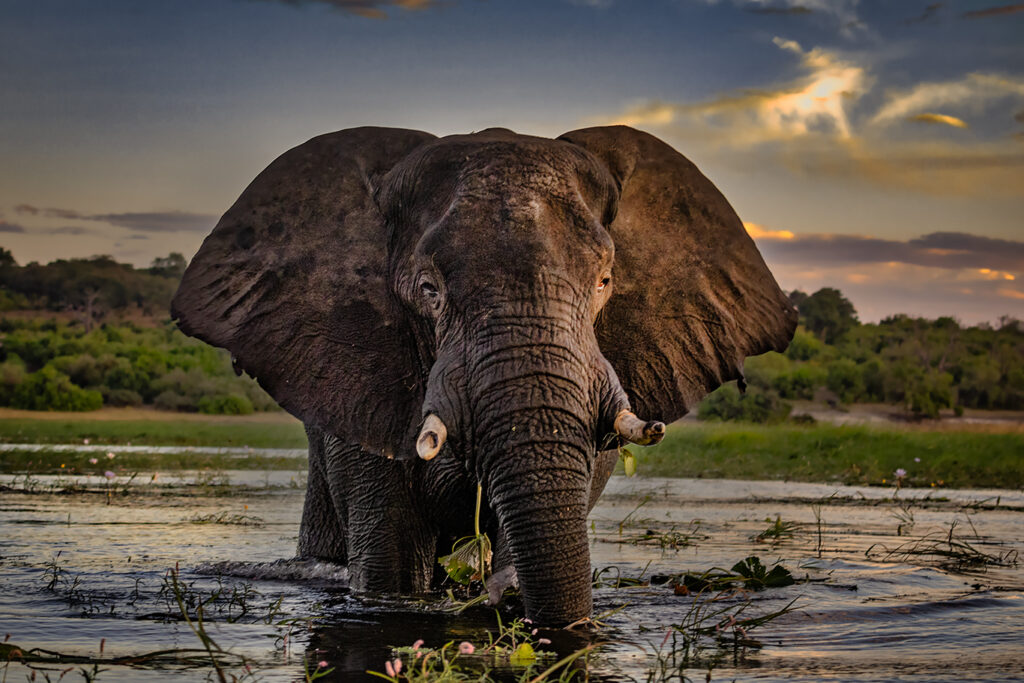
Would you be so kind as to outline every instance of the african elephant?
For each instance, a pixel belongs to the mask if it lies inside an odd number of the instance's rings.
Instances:
[[[444,577],[436,559],[471,530],[478,481],[485,492],[482,524],[495,542],[495,568],[514,566],[528,617],[548,625],[563,625],[591,614],[592,600],[586,517],[616,463],[608,436],[644,443],[661,439],[667,422],[679,418],[706,392],[741,375],[744,357],[787,346],[797,319],[737,216],[720,192],[683,156],[650,134],[620,126],[580,129],[550,140],[497,129],[440,138],[413,130],[363,127],[321,135],[283,154],[260,173],[218,223],[192,261],[173,300],[172,313],[184,332],[231,351],[237,368],[251,374],[284,408],[304,421],[309,438],[309,474],[298,553],[348,564],[353,590],[417,592],[436,588]]]

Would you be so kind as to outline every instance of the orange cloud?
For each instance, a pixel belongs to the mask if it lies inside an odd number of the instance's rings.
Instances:
[[[771,230],[752,222],[745,222],[743,224],[750,237],[756,239],[792,240],[796,237],[794,232],[786,230]]]
[[[968,124],[960,118],[948,115],[933,113],[921,113],[908,118],[909,121],[916,122],[920,122],[932,124],[940,124],[960,128],[967,128]]]

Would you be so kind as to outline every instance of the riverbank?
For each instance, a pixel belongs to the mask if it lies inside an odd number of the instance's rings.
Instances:
[[[833,423],[761,425],[683,421],[671,426],[663,444],[650,448],[634,448],[640,476],[796,481],[885,486],[932,486],[1024,488],[1024,427],[1014,420],[974,421],[910,423],[871,421]],[[135,409],[106,409],[92,413],[34,413],[0,410],[0,473],[93,473],[196,469],[304,469],[306,438],[301,423],[284,412],[234,417],[171,413]]]

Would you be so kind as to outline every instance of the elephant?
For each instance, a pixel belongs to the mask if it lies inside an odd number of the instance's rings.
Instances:
[[[309,440],[309,471],[297,554],[346,564],[352,591],[420,593],[438,589],[446,576],[436,559],[472,530],[478,485],[484,493],[479,523],[494,542],[494,573],[517,578],[526,616],[539,624],[562,627],[591,615],[593,596],[586,517],[615,467],[618,442],[653,443],[711,389],[742,376],[743,358],[788,346],[797,317],[730,204],[693,163],[660,139],[628,126],[580,128],[552,140],[499,128],[443,137],[404,128],[361,127],[320,135],[284,153],[259,174],[221,218],[189,265],[172,301],[171,314],[183,332],[230,351],[236,371],[251,374],[282,407],[303,421]]]

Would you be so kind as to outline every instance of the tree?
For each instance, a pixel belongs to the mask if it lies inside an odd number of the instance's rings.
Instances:
[[[153,260],[148,270],[150,274],[179,280],[183,275],[187,266],[187,261],[181,253],[173,252],[165,257],[158,257]]]
[[[843,296],[839,290],[825,287],[800,301],[798,308],[801,323],[828,344],[833,344],[859,322],[854,308],[851,302]]]

